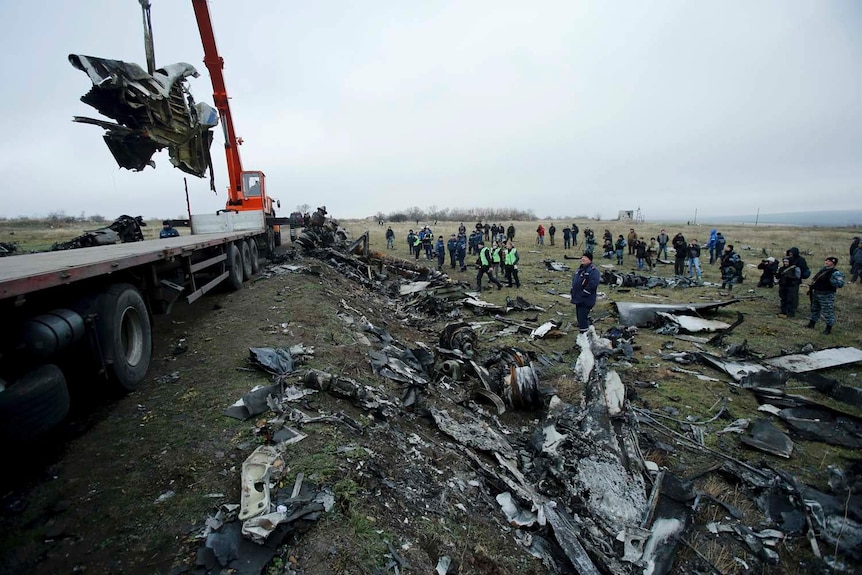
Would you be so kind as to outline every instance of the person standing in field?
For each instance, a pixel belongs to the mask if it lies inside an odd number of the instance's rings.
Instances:
[[[507,283],[507,287],[511,288],[513,284],[513,279],[516,288],[520,288],[519,271],[518,272],[519,255],[511,240],[509,240],[506,245],[505,266],[505,271]]]
[[[461,273],[467,271],[465,260],[467,253],[467,245],[468,241],[465,234],[459,234],[457,238],[456,259]]]
[[[688,277],[691,278],[694,273],[695,275],[697,283],[702,281],[702,268],[699,260],[701,252],[701,249],[696,239],[694,239],[689,243],[688,250]]]
[[[446,251],[444,241],[442,235],[439,235],[435,245],[435,251],[437,259],[437,271],[441,271],[443,266],[445,262],[445,257]]]
[[[799,286],[801,282],[801,276],[800,269],[796,266],[792,264],[789,257],[784,257],[781,264],[776,273],[776,277],[779,289],[780,311],[778,315],[779,318],[794,318],[798,305],[798,300]]]
[[[658,250],[658,245],[657,241],[655,237],[651,237],[649,242],[647,246],[646,255],[646,262],[651,272],[655,267],[655,260],[657,256]]]
[[[662,229],[659,235],[657,236],[658,248],[657,258],[660,259],[668,260],[668,253],[667,246],[670,240],[670,239],[665,229]]]
[[[579,232],[579,228],[574,222],[571,226],[572,240],[572,245],[574,246],[578,245],[577,237]]]
[[[580,266],[573,276],[571,290],[571,302],[576,308],[576,316],[580,333],[585,333],[589,327],[589,314],[596,302],[597,290],[601,280],[599,272],[593,262],[593,254],[587,251],[582,257]]]
[[[851,251],[853,255],[851,261],[851,283],[855,283],[862,273],[862,247],[859,246],[859,238],[857,237],[853,239],[857,249],[853,249],[853,245],[851,243]]]
[[[834,303],[837,289],[842,288],[845,284],[844,274],[836,268],[839,259],[833,257],[826,257],[824,265],[812,278],[809,289],[810,300],[811,304],[809,322],[806,327],[813,329],[821,316],[825,322],[824,334],[831,334],[832,328],[835,323]]]
[[[637,259],[637,264],[638,270],[643,270],[645,264],[648,260],[648,245],[643,238],[639,238],[636,242],[635,251],[635,255]],[[651,262],[649,265],[651,266]]]
[[[536,231],[537,233],[537,242],[536,240],[537,245],[544,245],[545,227],[541,224],[539,224]]]
[[[674,270],[674,274],[681,276],[685,274],[685,263],[688,256],[688,245],[683,235],[680,231],[674,237],[672,241],[673,248],[675,249]]]
[[[630,228],[627,238],[628,251],[628,255],[634,255],[635,251],[635,245],[638,239],[638,236],[634,229],[635,228]]]
[[[514,226],[511,222],[506,231],[506,236],[508,241],[512,241],[514,240],[516,231]]]
[[[706,246],[709,252],[709,264],[711,265],[714,263],[716,255],[716,244],[717,230],[712,228]]]
[[[458,242],[455,234],[453,233],[447,243],[447,248],[450,258],[450,268],[455,270],[456,264],[456,257]]]
[[[385,236],[387,245],[387,249],[395,249],[394,242],[395,234],[390,225],[385,232]]]
[[[571,245],[571,228],[564,226],[563,230],[564,248],[566,250],[570,249]]]
[[[715,253],[715,258],[714,262],[720,262],[725,250],[726,242],[725,238],[721,232],[716,232]]]
[[[623,265],[624,261],[624,248],[626,247],[627,243],[622,234],[619,234],[617,239],[614,245],[614,249],[616,257],[617,265]],[[629,251],[631,254],[631,245]],[[635,237],[635,242],[637,239]]]
[[[556,225],[555,227],[553,221],[548,229],[548,233],[550,241],[550,245],[553,246],[555,245],[554,240],[555,242]]]

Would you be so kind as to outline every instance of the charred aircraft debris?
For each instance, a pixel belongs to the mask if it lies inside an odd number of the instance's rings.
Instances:
[[[721,572],[698,551],[682,560],[678,551],[709,541],[722,545],[747,572],[777,568],[780,548],[809,547],[824,571],[849,572],[862,558],[862,500],[859,496],[859,465],[830,470],[830,489],[820,491],[765,463],[740,460],[706,444],[707,433],[745,446],[762,456],[794,457],[794,436],[848,446],[862,446],[862,425],[858,419],[781,389],[789,379],[798,378],[845,399],[859,399],[852,391],[812,371],[839,361],[860,361],[852,351],[828,355],[828,363],[808,362],[812,370],[793,373],[764,361],[738,379],[738,370],[703,353],[666,354],[673,365],[702,363],[730,374],[729,389],[752,394],[766,407],[757,421],[731,419],[727,398],[713,406],[714,416],[704,420],[681,419],[665,410],[633,407],[630,399],[638,387],[655,387],[647,382],[625,382],[613,366],[634,359],[639,324],[668,312],[708,311],[734,302],[665,308],[619,307],[621,324],[600,335],[594,328],[577,336],[577,357],[570,376],[580,391],[580,400],[568,404],[544,378],[545,368],[566,363],[562,357],[494,343],[491,330],[502,325],[529,340],[530,333],[486,313],[467,320],[461,312],[483,313],[465,302],[478,299],[437,271],[372,255],[359,257],[349,253],[350,241],[337,237],[337,226],[320,235],[308,235],[291,256],[297,265],[274,264],[269,273],[295,273],[305,266],[328,265],[397,309],[407,325],[424,317],[445,317],[444,327],[429,341],[402,341],[343,299],[338,317],[355,342],[366,350],[367,367],[356,366],[350,376],[306,367],[315,350],[300,343],[286,349],[250,348],[249,363],[269,375],[269,383],[254,389],[227,410],[226,415],[253,422],[263,445],[249,454],[241,473],[242,501],[222,507],[201,532],[196,572],[207,573],[230,567],[240,573],[259,573],[291,534],[301,534],[333,507],[333,492],[298,473],[293,483],[282,480],[293,463],[284,457],[285,446],[305,439],[319,423],[342,426],[357,442],[343,450],[365,450],[360,468],[378,503],[404,514],[404,524],[451,513],[491,514],[512,540],[554,574]],[[676,476],[644,453],[681,452],[713,462],[684,477]],[[729,483],[757,514],[743,513],[732,502],[698,488],[698,480],[711,475]],[[410,572],[409,542],[392,541],[379,573]],[[326,394],[357,407],[364,418],[312,407],[316,394]],[[458,560],[443,552],[422,572],[457,573]],[[384,443],[397,449],[410,464],[393,466],[373,450]],[[493,314],[532,306],[507,304]],[[721,512],[706,514],[706,506],[716,506]]]
[[[71,54],[69,60],[73,67],[87,74],[93,86],[80,100],[116,122],[76,116],[73,121],[99,126],[106,130],[104,137],[105,142],[120,167],[136,171],[155,165],[152,159],[154,152],[167,148],[172,165],[194,176],[203,177],[212,166],[210,147],[213,139],[212,130],[218,123],[218,115],[215,109],[203,102],[195,103],[187,84],[187,78],[200,76],[194,67],[186,63],[172,64],[149,73],[136,64],[121,61]]]
[[[79,236],[65,242],[57,242],[52,245],[51,251],[56,251],[132,242],[143,241],[144,237],[141,228],[147,225],[142,216],[133,217],[123,214],[108,226],[94,230],[86,231]]]

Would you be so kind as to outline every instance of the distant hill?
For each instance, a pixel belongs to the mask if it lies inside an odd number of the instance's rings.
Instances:
[[[844,227],[862,226],[862,210],[848,210],[844,211],[818,211],[775,214],[743,215],[706,217],[698,219],[697,223],[704,225],[712,223],[743,224],[752,224],[756,222],[762,224],[776,224],[802,226]]]

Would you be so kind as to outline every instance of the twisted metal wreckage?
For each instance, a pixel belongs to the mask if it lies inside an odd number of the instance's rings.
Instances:
[[[241,504],[224,507],[203,529],[197,572],[211,572],[225,566],[242,573],[259,573],[290,533],[301,533],[333,505],[333,494],[325,487],[309,485],[300,472],[294,485],[275,490],[271,487],[284,472],[283,446],[305,438],[300,426],[317,422],[338,423],[357,435],[368,434],[400,448],[413,462],[402,471],[369,465],[395,508],[412,509],[405,492],[428,508],[440,503],[430,493],[448,492],[460,508],[495,509],[504,517],[514,539],[554,573],[669,573],[680,549],[695,532],[736,539],[748,560],[774,566],[779,561],[777,547],[802,536],[825,565],[838,570],[848,569],[846,561],[862,561],[862,502],[852,490],[859,473],[834,470],[830,493],[815,490],[785,472],[741,461],[703,445],[703,426],[717,419],[684,422],[689,434],[672,430],[655,412],[631,406],[626,386],[612,367],[613,358],[630,355],[637,328],[612,329],[610,338],[599,336],[593,328],[577,337],[579,353],[573,372],[583,391],[578,405],[568,404],[540,381],[543,367],[560,360],[509,346],[483,351],[476,333],[479,324],[461,321],[458,305],[471,299],[439,273],[394,260],[350,255],[360,244],[348,242],[333,220],[306,236],[304,259],[317,258],[369,288],[399,299],[401,308],[415,314],[422,310],[452,318],[434,347],[421,343],[412,348],[370,322],[342,299],[342,320],[369,349],[368,358],[372,372],[381,378],[371,383],[300,367],[315,350],[298,344],[289,349],[251,348],[250,363],[273,375],[274,383],[254,389],[225,412],[243,421],[264,413],[270,414],[259,431],[267,441],[250,455],[243,466]],[[711,456],[719,463],[685,480],[643,458],[639,441],[643,437],[655,445],[670,437],[676,446]],[[456,443],[436,445],[461,461],[442,478],[417,451],[433,448],[415,434],[405,437],[394,423],[401,418],[424,418]],[[734,507],[694,488],[695,478],[716,472],[742,488],[765,519],[749,526]],[[376,424],[368,426],[342,413],[310,417],[298,407],[307,395],[324,392],[349,401],[366,411]],[[707,502],[717,503],[728,512],[723,520],[697,525],[696,511]],[[518,432],[507,427],[496,417],[507,411],[526,410]],[[385,573],[410,567],[402,555],[390,544]],[[276,264],[268,273],[313,272],[314,266]],[[704,556],[695,556],[691,563],[676,569],[717,570]],[[446,555],[440,557],[435,573],[446,575],[457,563]],[[397,272],[395,283],[381,281],[384,268]],[[392,396],[382,380],[400,385],[400,397]],[[748,425],[735,421],[725,432],[743,432]],[[421,289],[396,279],[400,276],[424,282]],[[466,499],[463,489],[481,485]],[[772,388],[771,400],[782,394]],[[756,445],[761,429],[750,440]],[[737,562],[754,569],[742,557]]]

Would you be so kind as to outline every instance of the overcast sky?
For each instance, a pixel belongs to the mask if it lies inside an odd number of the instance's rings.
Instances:
[[[618,210],[641,208],[647,219],[740,214],[859,208],[862,195],[862,4],[859,0],[583,1],[368,0],[364,1],[212,0],[210,7],[237,131],[245,142],[241,149],[244,168],[265,171],[269,195],[280,199],[284,216],[299,204],[326,205],[335,218],[361,217],[411,207],[509,207],[532,210],[539,216],[616,216]],[[140,7],[137,0],[31,1],[0,0],[3,125],[0,159],[6,192],[0,216],[45,215],[52,213],[178,217],[187,212],[182,178],[187,177],[193,214],[225,207],[227,179],[220,129],[212,148],[218,196],[209,191],[207,182],[171,167],[166,150],[154,156],[158,168],[135,173],[119,168],[102,140],[102,128],[71,122],[73,115],[101,117],[78,99],[92,87],[88,77],[68,64],[69,53],[132,61],[146,68]],[[156,64],[191,62],[202,74],[190,84],[196,99],[211,102],[212,90],[190,1],[152,0]]]

